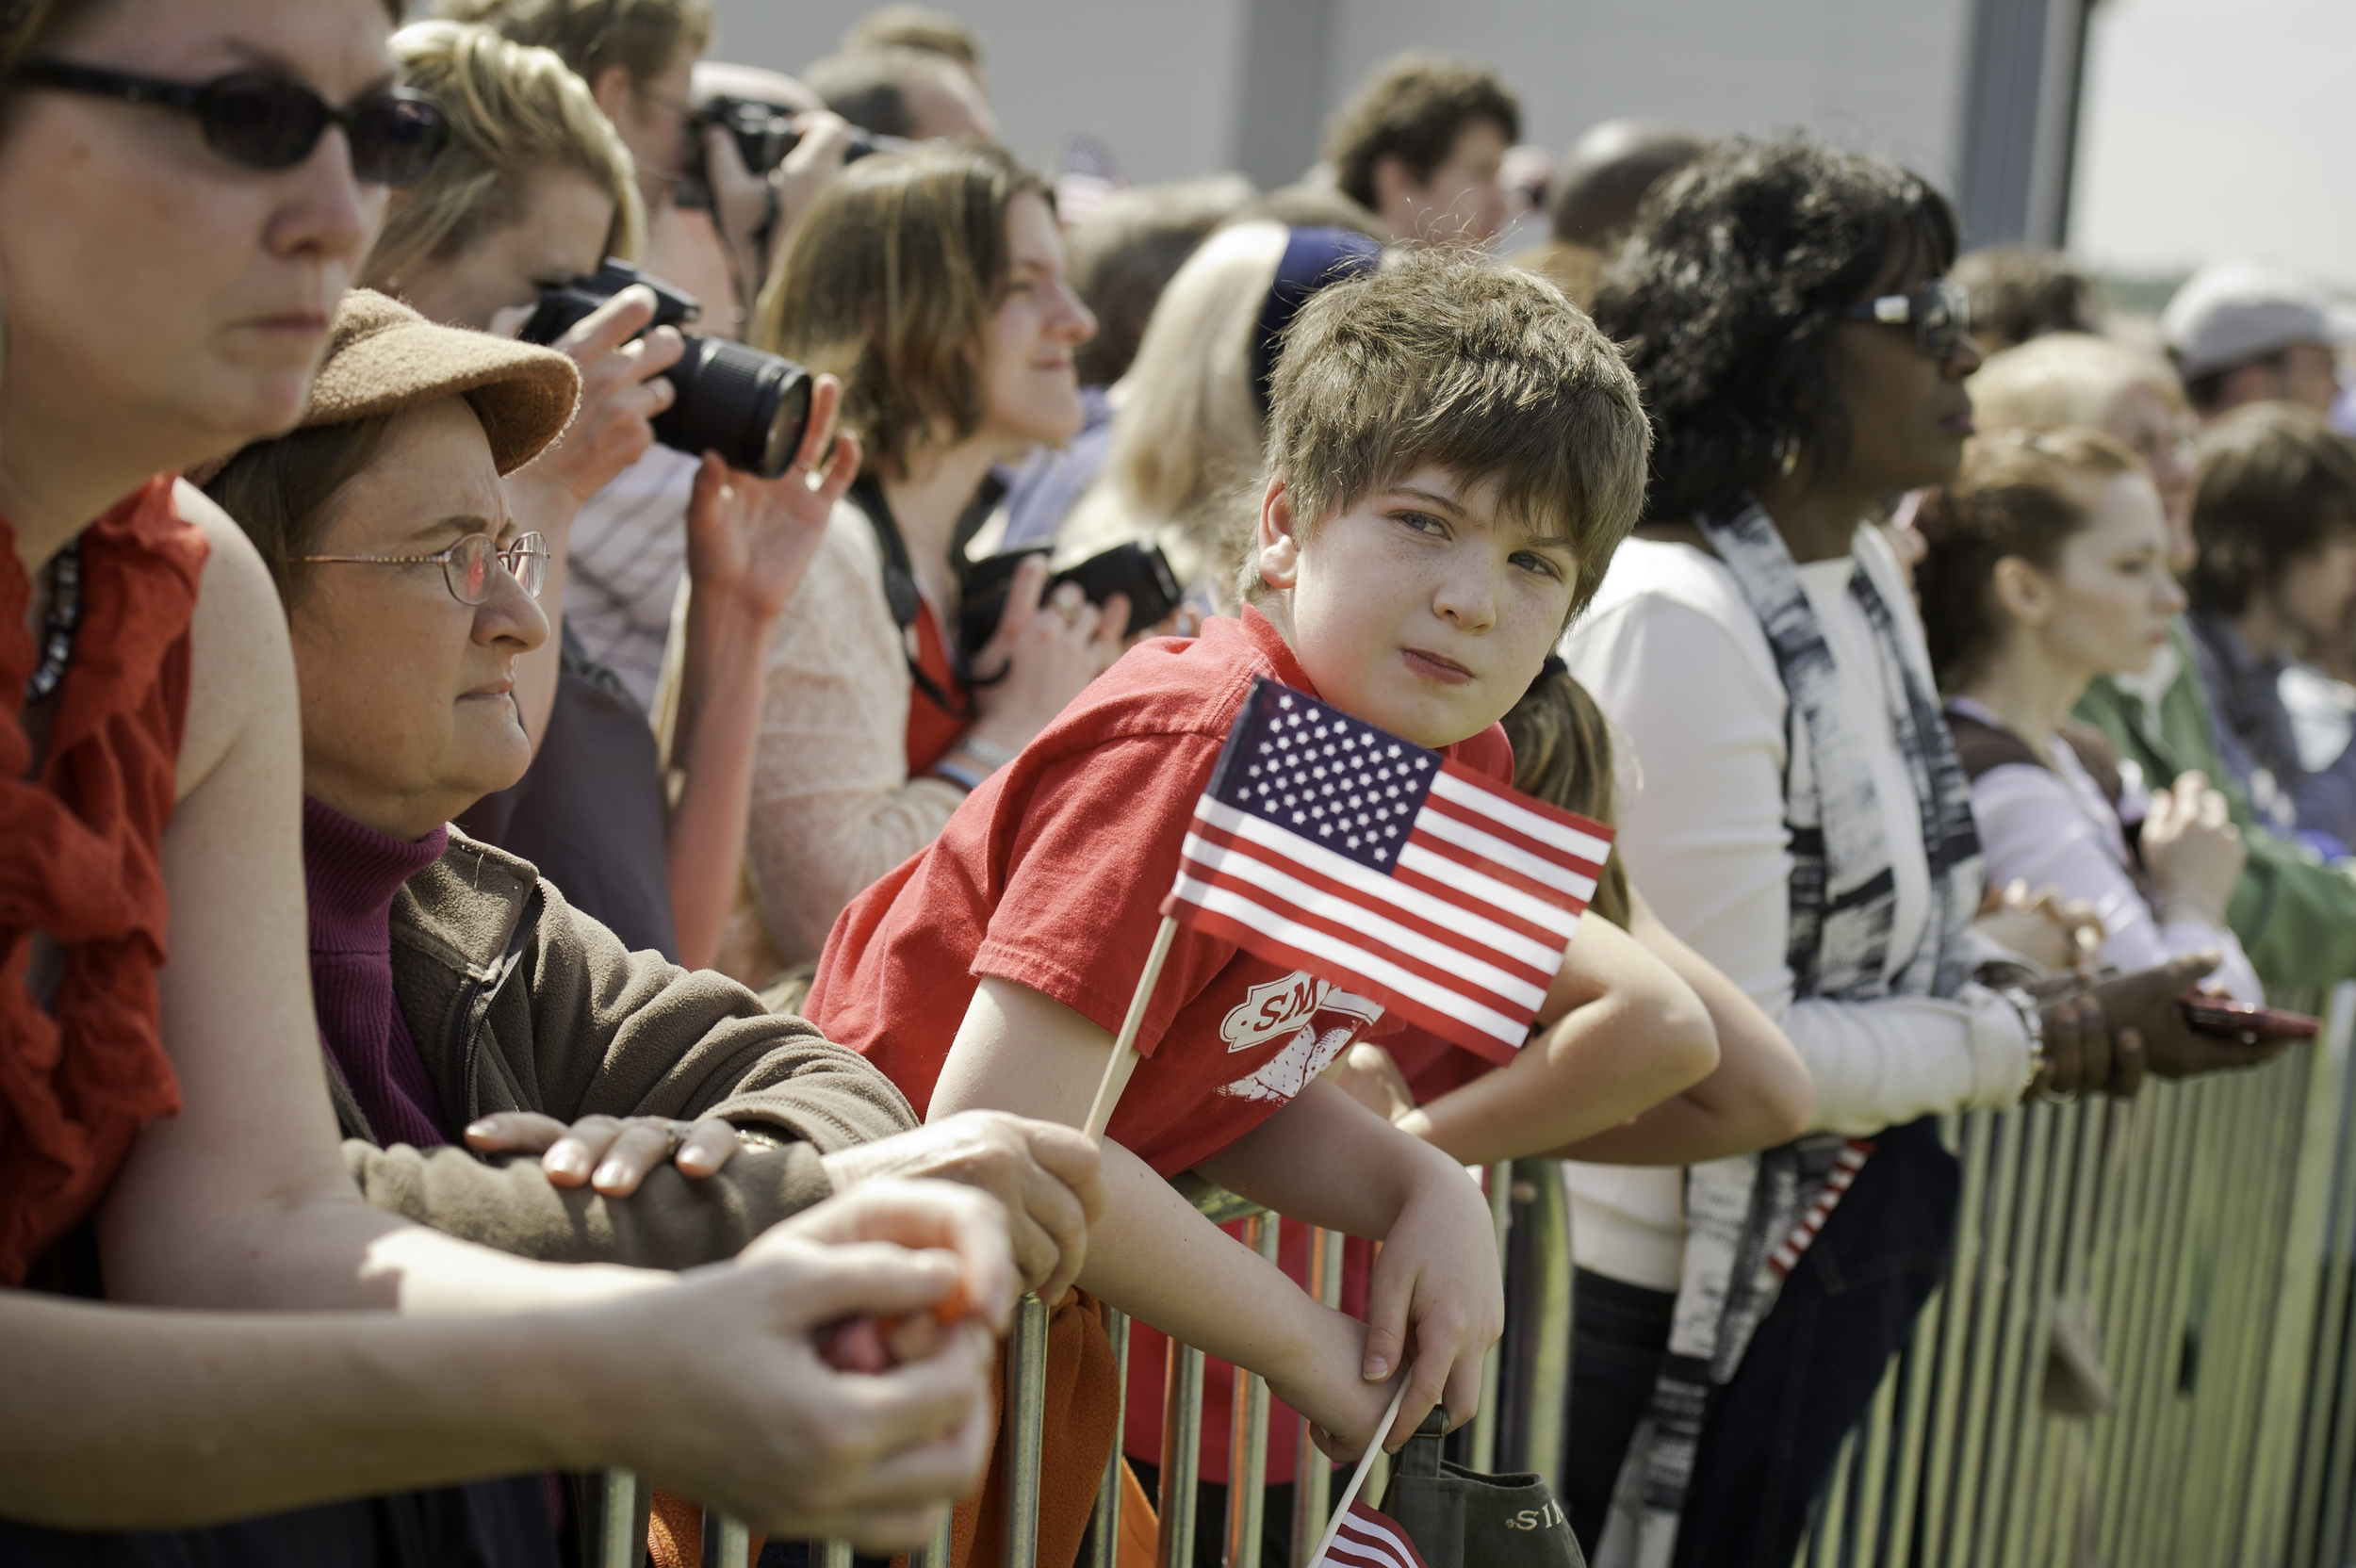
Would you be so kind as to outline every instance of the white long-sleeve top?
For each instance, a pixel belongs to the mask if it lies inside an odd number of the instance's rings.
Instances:
[[[2091,903],[2107,934],[2100,954],[2103,963],[2128,972],[2155,967],[2173,958],[2214,947],[2225,956],[2212,980],[2223,982],[2236,1001],[2263,1004],[2263,987],[2231,927],[2183,910],[2155,911],[2134,880],[2121,821],[2142,821],[2150,799],[2133,760],[2120,763],[2125,788],[2117,812],[2062,735],[2047,740],[2054,771],[2021,761],[1990,768],[1972,783],[1972,801],[1990,882],[2026,881],[2032,890],[2057,885],[2067,896]],[[1985,723],[1997,724],[1995,714],[1966,699],[1955,706]]]
[[[911,694],[907,637],[895,624],[882,586],[882,555],[868,519],[853,503],[836,504],[819,550],[789,600],[767,652],[764,698],[754,769],[746,868],[778,963],[816,957],[837,915],[857,894],[935,839],[964,795],[946,778],[908,776],[906,738]]]
[[[1612,721],[1616,743],[1632,752],[1636,787],[1624,792],[1616,841],[1629,876],[1667,925],[1727,975],[1783,1026],[1815,1080],[1817,1128],[1862,1135],[1943,1110],[2012,1103],[2026,1079],[2029,1047],[2019,1015],[2001,998],[1974,985],[1952,1000],[1912,996],[1857,1003],[1795,999],[1787,957],[1791,866],[1784,798],[1789,706],[1768,643],[1731,572],[1693,547],[1631,540],[1621,547],[1592,607],[1563,641],[1565,661]],[[1928,661],[1902,570],[1875,531],[1860,529],[1852,556],[1797,568],[1836,664],[1849,730],[1868,743],[1896,889],[1888,969],[1894,974],[1909,957],[1928,923],[1930,883],[1918,807],[1890,716],[1897,672],[1883,668],[1870,627],[1846,591],[1854,570],[1868,570],[1899,624],[1905,655],[1928,691]],[[1677,1169],[1571,1165],[1568,1168],[1579,1265],[1652,1289],[1676,1290],[1682,1252],[1681,1173]]]

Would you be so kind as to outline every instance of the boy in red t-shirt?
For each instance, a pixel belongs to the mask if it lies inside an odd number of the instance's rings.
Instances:
[[[929,1118],[986,1105],[1077,1125],[1084,1119],[1157,926],[1197,799],[1253,678],[1265,674],[1506,781],[1512,752],[1496,722],[1524,691],[1636,516],[1644,486],[1646,431],[1634,383],[1609,342],[1551,286],[1528,274],[1439,253],[1395,257],[1373,276],[1323,288],[1299,314],[1271,391],[1268,468],[1242,617],[1136,647],[966,802],[935,842],[846,908],[831,936],[806,1008],[830,1037],[870,1055]],[[1211,1355],[1261,1373],[1337,1455],[1402,1443],[1436,1401],[1460,1424],[1477,1408],[1481,1357],[1502,1325],[1499,1273],[1485,1200],[1456,1161],[1366,1110],[1319,1074],[1353,1041],[1385,1027],[1380,1004],[1191,930],[1179,932],[1137,1037],[1144,1054],[1110,1125],[1104,1165],[1108,1211],[1092,1231],[1081,1287]],[[1385,1242],[1369,1280],[1366,1323],[1329,1311],[1197,1215],[1164,1179],[1187,1168],[1293,1217]],[[1588,922],[1539,1015],[1547,1022],[1629,975],[1682,988],[1620,932]],[[1404,1361],[1413,1380],[1391,1432],[1374,1432]],[[1715,1061],[1698,1051],[1671,1094]]]

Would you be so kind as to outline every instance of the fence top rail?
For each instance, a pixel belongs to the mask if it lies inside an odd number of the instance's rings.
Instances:
[[[1261,1205],[1221,1187],[1193,1171],[1185,1171],[1170,1179],[1171,1186],[1209,1220],[1220,1225],[1269,1212]]]

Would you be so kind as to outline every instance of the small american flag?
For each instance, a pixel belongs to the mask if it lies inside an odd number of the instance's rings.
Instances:
[[[1426,1568],[1426,1564],[1403,1528],[1361,1499],[1354,1499],[1320,1561],[1337,1568]]]
[[[1502,1064],[1520,1049],[1610,853],[1610,828],[1516,793],[1304,694],[1264,678],[1255,682],[1197,808],[1174,887],[1162,911],[1185,924],[1369,996],[1432,1033]]]

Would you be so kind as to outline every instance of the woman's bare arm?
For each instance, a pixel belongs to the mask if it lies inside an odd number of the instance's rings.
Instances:
[[[1680,973],[1618,928],[1593,915],[1582,920],[1540,1016],[1555,1021],[1509,1064],[1408,1113],[1398,1121],[1401,1129],[1432,1142],[1460,1161],[1473,1164],[1550,1152],[1611,1129],[1674,1098],[1719,1067],[1720,1057],[1710,1014]]]
[[[1631,886],[1631,933],[1639,943],[1677,973],[1707,1007],[1721,1049],[1716,1070],[1683,1092],[1627,1122],[1554,1152],[1562,1157],[1617,1164],[1686,1165],[1775,1146],[1799,1135],[1808,1127],[1813,1107],[1813,1086],[1799,1055],[1769,1017],[1726,976],[1670,932]]]
[[[81,1302],[0,1291],[0,1516],[62,1529],[183,1527],[364,1494],[551,1468],[633,1467],[751,1521],[756,1528],[804,1536],[846,1535],[877,1547],[921,1540],[936,1510],[977,1477],[986,1448],[990,1406],[979,1376],[990,1352],[987,1330],[975,1325],[937,1355],[881,1376],[838,1374],[819,1362],[812,1330],[852,1312],[919,1312],[953,1290],[958,1272],[942,1252],[877,1245],[820,1245],[788,1234],[806,1221],[788,1221],[756,1244],[759,1261],[721,1266],[675,1287],[582,1310],[487,1318],[413,1318],[380,1313],[195,1313]],[[892,1224],[837,1203],[809,1211],[808,1228],[819,1243],[908,1226],[908,1211],[972,1210],[958,1217],[986,1227],[997,1220],[988,1200],[941,1184],[902,1186]]]
[[[377,1491],[548,1466],[632,1465],[777,1530],[907,1544],[977,1473],[987,1429],[983,1335],[964,1335],[927,1361],[853,1386],[815,1360],[810,1327],[851,1312],[914,1312],[966,1282],[984,1314],[1000,1317],[1010,1290],[1003,1213],[990,1198],[943,1184],[873,1186],[780,1225],[747,1249],[748,1262],[685,1279],[651,1271],[532,1265],[409,1226],[366,1207],[343,1172],[322,1080],[304,964],[295,688],[283,623],[261,564],[233,524],[184,488],[184,513],[202,518],[215,545],[200,600],[181,801],[164,845],[172,908],[162,1009],[186,1108],[143,1132],[98,1218],[104,1270],[116,1299],[173,1308],[278,1308],[271,1315],[139,1309],[0,1294],[0,1514],[59,1527],[130,1527],[204,1523]],[[504,1318],[448,1315],[560,1305],[578,1310]]]

